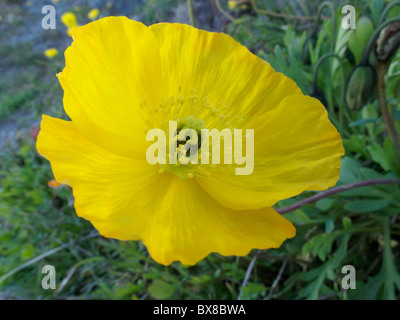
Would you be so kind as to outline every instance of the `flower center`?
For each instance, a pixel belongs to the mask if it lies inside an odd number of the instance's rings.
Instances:
[[[232,130],[233,127],[240,127],[244,119],[237,114],[226,114],[227,106],[220,102],[210,102],[207,96],[203,97],[193,88],[188,95],[183,96],[180,87],[178,95],[163,99],[157,107],[150,108],[144,100],[140,106],[144,111],[144,119],[149,129],[160,128],[166,133],[167,152],[170,152],[169,145],[176,143],[176,152],[178,159],[177,164],[169,163],[160,165],[159,173],[170,172],[182,178],[192,178],[196,175],[210,176],[209,170],[202,165],[200,159],[201,155],[202,137],[201,130],[204,129],[227,129]],[[197,133],[197,141],[191,141],[190,137],[179,139],[178,138],[183,129],[191,129]],[[188,158],[194,156],[193,151],[197,150],[198,164],[191,163],[183,164],[179,161],[180,157],[184,156]],[[174,135],[169,133],[169,121],[176,121],[177,127],[176,131]],[[212,151],[212,141],[209,141],[209,146]],[[189,146],[197,146],[192,148]]]
[[[198,150],[201,146],[201,129],[205,129],[205,122],[201,119],[197,119],[193,116],[190,116],[184,119],[178,119],[177,124],[177,131],[176,135],[179,136],[180,132],[185,129],[190,129],[194,130],[197,134],[197,143],[190,143],[190,145],[197,145]],[[184,145],[188,143],[189,138],[187,136],[186,141],[179,141],[178,139],[178,147]],[[187,151],[190,152],[190,150]],[[190,154],[187,155],[190,156]]]
[[[190,163],[182,164],[180,160],[184,157],[191,158],[194,156],[198,156],[198,164],[200,161],[200,155],[199,151],[201,146],[201,130],[205,128],[205,122],[201,119],[197,119],[192,115],[182,119],[177,119],[177,129],[173,136],[168,135],[168,144],[167,149],[171,152],[170,146],[172,145],[172,149],[176,154],[178,160],[176,164],[172,164],[160,165],[160,174],[166,171],[174,174],[182,178],[193,178],[195,173],[200,169],[198,165]],[[196,137],[182,136],[189,130],[196,133]],[[194,152],[194,154],[190,153]]]

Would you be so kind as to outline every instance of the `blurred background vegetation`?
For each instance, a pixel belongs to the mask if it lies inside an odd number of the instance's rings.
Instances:
[[[373,180],[399,180],[400,170],[397,154],[395,131],[400,132],[400,54],[395,47],[389,58],[376,58],[374,42],[369,48],[368,41],[379,34],[383,23],[400,16],[399,1],[370,0],[358,1],[314,1],[306,0],[238,1],[193,0],[194,21],[190,17],[187,2],[182,0],[133,0],[129,1],[83,0],[56,0],[50,1],[0,0],[0,299],[363,299],[397,299],[400,294],[400,245],[400,192],[398,184],[375,184],[335,193],[284,215],[296,225],[298,236],[285,242],[279,250],[255,251],[246,257],[228,257],[212,254],[195,266],[187,267],[177,262],[168,267],[157,264],[149,256],[144,246],[138,242],[124,242],[100,237],[90,223],[75,216],[71,189],[54,184],[50,164],[36,153],[35,141],[42,113],[66,118],[62,105],[63,92],[55,76],[64,66],[63,52],[72,42],[61,19],[62,13],[73,12],[79,26],[109,15],[124,15],[149,25],[161,21],[192,23],[203,29],[227,33],[297,83],[305,94],[316,96],[325,104],[331,119],[341,133],[346,150],[338,186]],[[43,30],[41,26],[41,8],[47,4],[53,5],[57,12],[57,30]],[[57,290],[46,290],[41,288],[42,268],[46,264],[54,265],[57,271]],[[341,289],[342,269],[343,265],[353,265],[357,272],[356,290]],[[346,30],[341,27],[343,17],[342,6],[350,4],[356,8],[357,26],[356,30]],[[283,208],[316,194],[310,191],[295,198],[282,201],[275,207]],[[399,28],[385,34],[388,46],[398,45]]]

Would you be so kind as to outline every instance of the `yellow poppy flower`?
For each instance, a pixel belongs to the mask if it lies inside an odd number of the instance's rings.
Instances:
[[[318,100],[304,95],[293,81],[282,74],[274,71],[271,66],[225,34],[207,32],[182,24],[159,23],[149,27],[123,17],[108,17],[78,28],[74,32],[74,41],[66,51],[66,67],[58,76],[64,91],[64,107],[72,122],[43,116],[37,146],[39,153],[50,161],[56,181],[73,187],[76,211],[79,216],[89,220],[103,236],[123,240],[142,240],[154,260],[166,265],[178,260],[187,265],[193,265],[213,251],[224,255],[247,255],[252,248],[278,248],[285,239],[295,237],[295,227],[270,207],[278,201],[297,195],[305,190],[322,190],[334,185],[338,179],[343,148],[340,135],[328,119],[326,110]],[[254,129],[254,169],[251,175],[235,175],[238,164],[150,165],[145,154],[152,143],[145,140],[149,129],[164,128],[169,121],[176,121],[185,127],[216,129]]]
[[[74,28],[78,26],[77,24],[77,20],[75,14],[71,12],[65,12],[65,13],[61,15],[61,20],[65,26],[66,26],[70,29]]]
[[[99,9],[95,8],[93,9],[91,9],[88,14],[89,15],[87,15],[89,19],[93,20],[97,18],[99,14]]]
[[[46,50],[45,49],[44,53],[46,57],[51,58],[55,57],[58,53],[58,50],[55,48],[51,48]]]

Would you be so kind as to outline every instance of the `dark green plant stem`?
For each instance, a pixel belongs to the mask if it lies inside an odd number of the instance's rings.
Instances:
[[[381,24],[384,20],[390,11],[394,6],[400,5],[400,1],[395,1],[391,3],[387,5],[387,6],[383,11],[382,13],[378,24]]]
[[[377,86],[378,100],[381,113],[385,123],[389,138],[392,144],[395,151],[396,159],[398,165],[400,166],[400,138],[398,133],[396,130],[395,124],[392,116],[388,108],[386,95],[385,80],[386,71],[387,71],[388,62],[379,61],[377,67]]]
[[[361,60],[360,65],[369,65],[369,56],[374,45],[380,33],[385,27],[394,22],[398,22],[400,21],[400,17],[398,17],[389,20],[382,24],[378,26],[371,36],[363,52],[363,55]]]
[[[194,11],[193,4],[192,0],[187,0],[187,4],[189,16],[190,24],[194,27],[196,27],[195,16]]]
[[[386,286],[388,290],[388,300],[395,300],[396,298],[395,293],[395,289],[393,281],[389,277],[394,274],[397,274],[397,271],[393,267],[393,256],[391,246],[390,223],[389,217],[384,217],[383,222],[383,270]]]
[[[329,8],[331,16],[331,18],[333,26],[332,35],[331,48],[331,52],[334,52],[335,45],[336,41],[335,42],[336,36],[336,13],[335,8],[332,2],[328,1],[324,1],[319,7],[317,13],[317,18],[314,25],[312,33],[316,35],[318,27],[321,21],[321,17],[324,7]]]
[[[353,183],[345,185],[330,189],[310,197],[300,201],[290,206],[282,208],[277,209],[276,211],[281,214],[289,213],[306,205],[315,202],[319,200],[341,192],[356,188],[364,187],[373,185],[386,184],[400,184],[400,180],[388,179],[377,179],[375,180],[368,180],[360,182]]]

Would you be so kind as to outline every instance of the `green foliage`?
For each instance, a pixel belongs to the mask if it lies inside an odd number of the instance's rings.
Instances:
[[[28,134],[29,124],[25,124],[26,128],[18,134],[10,146],[0,145],[0,299],[236,299],[240,294],[243,299],[398,299],[400,290],[399,222],[400,202],[400,185],[371,185],[334,194],[284,215],[296,225],[297,236],[285,242],[281,248],[260,252],[248,282],[242,287],[246,272],[255,252],[245,257],[223,257],[217,254],[212,254],[194,266],[188,267],[176,262],[167,267],[157,264],[150,258],[144,245],[139,242],[124,242],[100,237],[89,222],[76,216],[71,189],[65,186],[53,188],[47,185],[53,178],[49,163],[37,154],[34,139]],[[360,17],[356,31],[342,29],[340,25],[342,16],[339,9],[343,1],[337,1],[336,28],[325,12],[312,41],[308,41],[313,22],[285,18],[279,19],[263,14],[228,12],[234,16],[234,21],[224,20],[223,30],[297,83],[305,94],[313,95],[315,86],[326,102],[329,116],[342,135],[346,153],[342,160],[341,174],[337,186],[375,179],[399,179],[400,170],[381,115],[374,87],[368,101],[362,101],[358,111],[345,109],[345,81],[360,61],[370,35],[378,26],[381,14],[388,3],[381,0],[369,0],[356,8]],[[2,76],[0,83],[0,125],[12,116],[16,110],[30,110],[37,119],[43,111],[57,117],[66,117],[62,110],[62,92],[53,75],[63,68],[63,56],[47,61],[28,44],[8,45],[0,44]],[[162,21],[170,21],[176,13],[176,8],[185,4],[175,0],[150,0],[134,12],[147,24]],[[386,79],[386,93],[398,131],[400,127],[399,91],[400,87],[400,53],[396,54],[389,66]],[[288,15],[314,15],[318,2],[300,1],[298,6],[289,1],[283,12]],[[47,264],[54,265],[57,271],[57,289],[46,291],[41,288],[41,268]],[[342,269],[346,264],[355,266],[357,273],[357,289],[348,291],[341,289]],[[284,200],[276,205],[279,209],[316,194],[309,191],[293,199]],[[314,72],[316,66],[327,53],[334,53],[340,59],[329,57],[319,64],[319,73]],[[84,20],[87,9],[76,8],[75,12]],[[268,10],[283,11],[277,4],[268,3]],[[387,17],[398,15],[399,8],[392,8]],[[372,67],[376,62],[371,54],[370,60]]]

